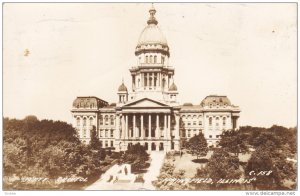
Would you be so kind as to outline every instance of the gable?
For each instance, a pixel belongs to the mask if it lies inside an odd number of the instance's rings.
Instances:
[[[156,101],[153,100],[148,98],[144,98],[140,100],[138,100],[136,101],[125,105],[122,107],[142,107],[140,108],[149,107],[169,107],[169,106],[163,103]]]

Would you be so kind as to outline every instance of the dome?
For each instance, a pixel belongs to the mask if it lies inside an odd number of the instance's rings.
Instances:
[[[170,55],[169,53],[169,49],[166,38],[160,29],[157,25],[158,23],[155,17],[156,10],[152,7],[149,11],[150,15],[150,17],[148,21],[147,22],[148,25],[144,28],[140,36],[136,47],[135,54],[138,55],[144,53],[151,52],[159,52],[168,56]]]
[[[171,86],[169,87],[169,91],[177,91],[177,87],[174,82],[173,82]]]
[[[230,100],[226,97],[228,96],[211,95],[209,96],[208,96],[201,102],[201,106],[230,106],[231,104]]]
[[[119,87],[118,89],[119,93],[121,91],[126,91],[127,93],[127,88],[124,84],[123,82]]]
[[[167,46],[167,41],[165,37],[162,32],[158,26],[154,24],[149,24],[151,25],[146,26],[142,32],[141,34],[137,45],[139,46],[149,44],[160,44],[166,46]]]

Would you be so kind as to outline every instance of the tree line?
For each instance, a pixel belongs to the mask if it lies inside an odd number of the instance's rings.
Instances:
[[[12,183],[4,180],[4,189],[57,189],[64,188],[77,189],[83,186],[82,182],[76,182],[72,184],[56,184],[51,179],[76,177],[80,177],[89,181],[93,180],[98,178],[102,172],[101,168],[109,164],[109,160],[105,159],[108,153],[99,146],[99,141],[93,139],[89,145],[82,145],[78,138],[76,131],[71,125],[61,121],[43,120],[39,120],[34,116],[28,116],[22,120],[3,118],[3,128],[4,132],[3,139],[3,161],[4,177],[14,177],[12,176],[23,177],[48,178],[47,183],[36,183],[28,184],[17,181]]]

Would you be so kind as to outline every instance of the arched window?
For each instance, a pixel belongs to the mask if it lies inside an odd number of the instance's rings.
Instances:
[[[77,117],[76,122],[77,122],[77,126],[80,126],[80,119],[81,118]]]
[[[216,126],[219,126],[219,117],[216,117]]]
[[[114,125],[114,116],[110,116],[110,124],[113,125]]]
[[[223,117],[223,126],[226,126],[226,117]]]
[[[104,116],[100,115],[100,125],[103,125],[103,117]]]
[[[209,126],[212,126],[212,117],[209,117]]]
[[[93,124],[93,118],[92,117],[88,120],[90,121],[89,125],[92,126]]]
[[[148,63],[148,57],[147,55],[145,59],[146,63]]]
[[[108,125],[109,123],[109,119],[107,115],[105,117],[105,125]]]
[[[154,63],[157,63],[157,56],[155,54],[154,59]]]
[[[153,57],[154,56],[150,55],[150,63],[153,63]]]
[[[86,126],[86,118],[83,118],[83,126]]]

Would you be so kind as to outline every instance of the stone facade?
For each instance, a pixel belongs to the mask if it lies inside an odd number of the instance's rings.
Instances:
[[[239,107],[232,105],[226,96],[211,95],[206,97],[199,105],[186,104],[180,105],[177,101],[178,91],[173,79],[176,70],[169,63],[169,48],[166,39],[157,25],[158,23],[155,17],[156,10],[152,7],[149,12],[150,17],[145,28],[142,32],[136,47],[135,53],[138,63],[129,70],[132,77],[132,90],[130,93],[123,82],[118,89],[118,104],[111,104],[96,97],[77,97],[73,103],[72,113],[73,125],[75,127],[82,142],[89,143],[91,130],[96,130],[98,136],[104,148],[111,148],[117,151],[125,150],[131,145],[138,143],[145,146],[150,151],[165,151],[180,150],[182,141],[188,139],[202,131],[210,146],[216,146],[223,131],[238,128],[238,120],[240,111]]]

